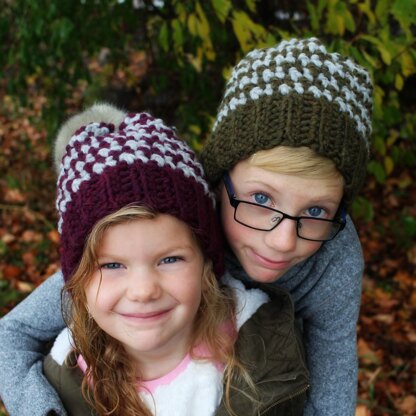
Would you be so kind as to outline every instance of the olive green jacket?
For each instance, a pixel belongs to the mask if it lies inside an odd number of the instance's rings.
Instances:
[[[236,381],[233,385],[230,392],[230,403],[235,414],[241,416],[302,416],[307,390],[309,386],[309,376],[304,360],[303,348],[294,324],[294,314],[293,305],[289,295],[281,289],[267,285],[255,285],[268,293],[271,301],[262,305],[255,313],[240,329],[236,346],[236,353],[241,362],[245,365],[257,389],[258,406],[243,393],[253,394],[247,388],[244,383]],[[82,373],[77,367],[65,366],[60,366],[49,356],[45,359],[44,368],[45,374],[60,396],[69,416],[89,416],[94,414],[82,398],[81,389]],[[227,409],[223,398],[217,410],[216,416],[226,416],[230,414]],[[75,361],[72,356],[72,365]]]

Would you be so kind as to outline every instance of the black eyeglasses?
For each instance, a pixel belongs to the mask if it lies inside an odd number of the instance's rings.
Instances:
[[[321,242],[332,240],[345,226],[346,222],[346,213],[343,203],[334,219],[326,219],[303,216],[295,217],[269,207],[251,202],[237,199],[229,174],[227,172],[224,176],[224,182],[230,204],[234,209],[234,219],[239,223],[250,228],[261,231],[270,231],[277,227],[285,218],[296,221],[297,236],[302,239]]]

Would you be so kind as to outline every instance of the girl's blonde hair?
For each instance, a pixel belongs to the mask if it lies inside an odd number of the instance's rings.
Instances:
[[[155,219],[158,214],[144,207],[138,206],[128,206],[101,219],[88,236],[79,266],[66,284],[62,292],[64,317],[73,335],[75,353],[83,355],[88,367],[82,385],[82,391],[85,399],[98,415],[117,415],[124,416],[137,415],[150,416],[151,412],[141,400],[137,392],[140,370],[133,362],[121,343],[103,331],[89,314],[85,290],[98,266],[97,259],[97,251],[106,230],[113,226],[142,219]],[[224,392],[225,403],[230,414],[234,414],[231,408],[229,399],[233,379],[243,379],[253,393],[252,400],[256,401],[256,393],[254,385],[246,371],[235,356],[234,349],[235,334],[220,329],[230,322],[235,322],[235,306],[233,298],[228,288],[220,287],[213,270],[211,261],[205,259],[202,279],[203,283],[201,301],[195,320],[193,336],[188,350],[194,359],[199,359],[193,353],[193,348],[200,344],[206,345],[211,354],[211,359],[221,363],[225,366],[224,377]]]
[[[260,151],[253,154],[249,159],[251,165],[278,173],[297,176],[305,178],[320,179],[330,179],[337,178],[344,183],[344,179],[342,175],[338,170],[334,162],[330,159],[322,156],[318,154],[309,147],[299,147],[277,146],[271,149]]]

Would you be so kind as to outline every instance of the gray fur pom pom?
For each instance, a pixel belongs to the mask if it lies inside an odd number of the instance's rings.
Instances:
[[[114,124],[116,128],[123,121],[127,114],[121,110],[110,104],[104,103],[98,103],[84,111],[71,117],[64,123],[59,131],[55,141],[54,150],[54,163],[56,172],[59,174],[61,161],[68,143],[74,133],[81,127],[93,122],[102,122]]]

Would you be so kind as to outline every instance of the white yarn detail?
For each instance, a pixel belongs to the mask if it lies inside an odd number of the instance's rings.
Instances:
[[[301,78],[303,78],[303,74],[298,71],[297,68],[292,67],[292,68],[289,69],[289,75],[292,81],[296,82]]]
[[[243,324],[251,318],[260,306],[270,301],[269,297],[266,293],[259,289],[246,289],[242,282],[233,278],[227,271],[221,280],[224,284],[232,288],[233,293],[236,304],[236,325],[238,332]]]
[[[272,79],[273,75],[272,71],[268,68],[265,71],[264,69],[262,76],[263,76],[263,80],[267,83]]]
[[[65,327],[59,334],[56,338],[54,342],[50,352],[51,356],[56,363],[62,366],[64,364],[65,360],[69,354],[73,349],[73,339],[68,327]]]
[[[172,169],[182,171],[185,177],[191,177],[201,184],[206,195],[208,195],[215,207],[215,196],[209,189],[208,184],[202,176],[203,170],[202,166],[194,157],[188,146],[183,142],[175,138],[170,137],[171,130],[166,127],[160,119],[153,120],[147,119],[147,125],[155,128],[150,135],[144,128],[133,125],[140,119],[140,113],[132,117],[126,117],[124,121],[126,125],[125,129],[128,139],[118,133],[110,133],[108,128],[99,126],[99,123],[91,123],[80,133],[72,136],[68,144],[72,149],[63,156],[60,173],[58,180],[58,189],[56,205],[59,212],[58,230],[62,233],[63,216],[74,194],[78,192],[83,182],[91,180],[90,172],[99,175],[122,161],[130,165],[138,161],[142,163],[156,162],[160,167],[168,166]],[[100,133],[112,137],[97,138]],[[158,140],[153,143],[152,139],[156,135]],[[80,152],[76,152],[75,145],[79,146]],[[102,147],[103,142],[109,147]],[[91,151],[98,148],[98,151]]]
[[[300,41],[296,39],[285,41],[273,48],[255,50],[249,53],[235,68],[226,86],[223,104],[219,112],[213,127],[213,132],[227,115],[238,108],[246,105],[249,100],[257,100],[266,95],[271,95],[277,92],[282,95],[293,93],[300,94],[311,93],[317,99],[323,98],[328,101],[337,103],[339,110],[347,114],[350,119],[354,122],[357,130],[365,138],[371,134],[371,120],[367,107],[371,102],[371,90],[365,83],[371,83],[368,72],[350,59],[341,58],[339,54],[331,53],[331,59],[324,59],[328,54],[325,47],[315,38]],[[313,75],[310,67],[315,67],[320,70],[326,69],[327,73],[316,71],[318,75]],[[295,58],[293,52],[297,50],[302,51],[308,50],[309,56],[303,51]],[[338,79],[343,80],[341,89]],[[365,82],[360,81],[359,75],[364,78]],[[257,73],[262,83],[258,84]],[[229,103],[226,99],[231,96]]]
[[[284,84],[281,84],[278,88],[279,93],[283,95],[286,95],[290,93],[292,89],[288,85]]]

